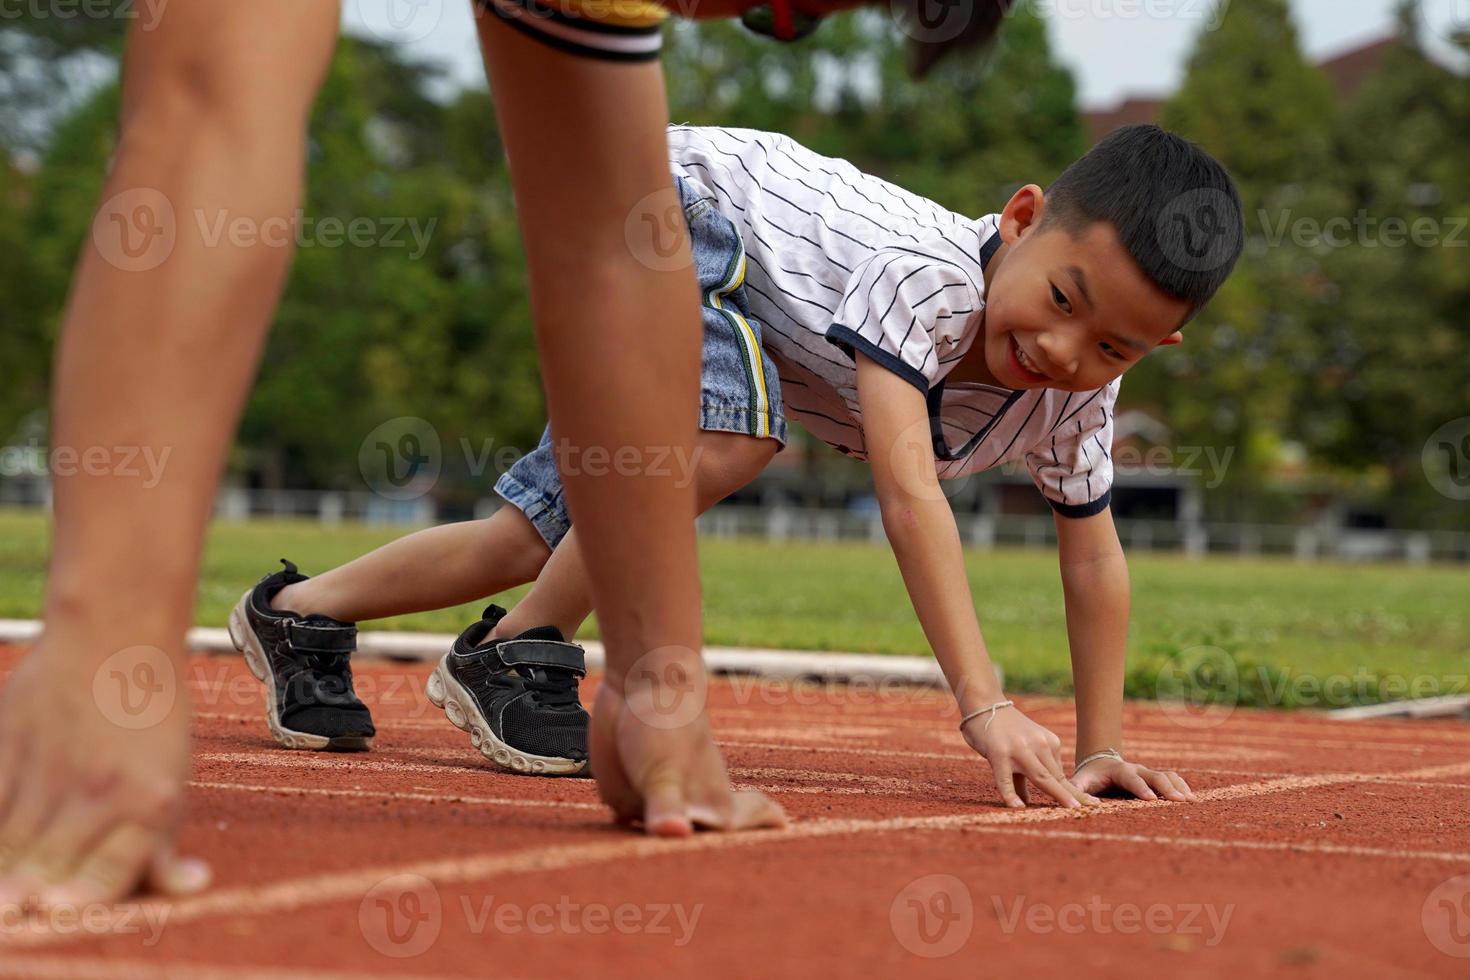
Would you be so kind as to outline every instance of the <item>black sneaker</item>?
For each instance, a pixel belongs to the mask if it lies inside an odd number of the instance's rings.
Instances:
[[[512,639],[483,642],[507,611],[495,604],[486,609],[481,620],[464,631],[430,676],[427,686],[428,699],[444,709],[451,723],[470,734],[471,741],[488,761],[514,772],[547,775],[587,774],[589,717],[578,699],[578,682],[585,674],[585,653],[580,646],[566,641],[556,627],[536,627]]]
[[[294,564],[282,558],[284,570],[268,575],[244,594],[229,616],[228,631],[236,649],[243,653],[252,673],[266,685],[267,721],[273,738],[285,748],[359,752],[371,748],[375,731],[368,709],[354,693],[349,660],[356,644],[356,625],[317,614],[304,616],[290,611],[271,609],[270,599],[286,585],[306,580]]]

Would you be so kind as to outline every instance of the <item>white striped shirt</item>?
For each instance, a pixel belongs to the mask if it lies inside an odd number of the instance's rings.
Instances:
[[[999,214],[971,220],[841,161],[819,155],[781,134],[740,129],[674,126],[668,132],[673,170],[715,203],[743,234],[748,266],[745,283],[750,313],[761,323],[763,344],[781,375],[785,414],[842,453],[866,459],[853,350],[859,350],[923,391],[928,398],[940,479],[955,478],[1022,459],[1049,503],[1064,515],[1081,516],[1102,510],[1110,498],[1112,418],[1119,382],[1082,394],[1045,388],[1019,391],[972,383],[945,384],[945,376],[983,334],[986,261],[999,245]]]

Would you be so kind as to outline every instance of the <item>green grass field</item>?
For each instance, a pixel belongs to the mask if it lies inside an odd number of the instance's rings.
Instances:
[[[1438,566],[1300,564],[1288,560],[1218,559],[1194,561],[1172,556],[1138,556],[1131,561],[1134,601],[1130,653],[1130,694],[1149,696],[1161,665],[1184,664],[1192,671],[1212,669],[1200,646],[1224,649],[1241,675],[1239,697],[1249,703],[1314,704],[1310,678],[1357,677],[1351,694],[1335,695],[1331,705],[1405,695],[1381,682],[1419,683],[1418,694],[1456,693],[1467,686],[1470,657],[1470,570]],[[701,548],[709,644],[920,654],[928,651],[890,552],[867,544],[782,543],[709,539]],[[992,655],[1004,666],[1011,690],[1064,692],[1071,686],[1059,577],[1051,553],[998,550],[966,554],[972,590]],[[326,528],[313,522],[218,523],[211,534],[199,594],[198,623],[219,626],[243,589],[287,555],[311,573],[344,562],[402,533],[401,529],[346,525]],[[39,611],[46,557],[46,521],[36,513],[0,509],[0,618],[34,618]],[[371,623],[373,628],[456,632],[479,613],[476,605]],[[1211,674],[1198,683],[1205,689],[1219,684]]]

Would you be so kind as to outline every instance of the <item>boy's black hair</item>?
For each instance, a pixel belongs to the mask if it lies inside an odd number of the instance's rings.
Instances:
[[[1244,241],[1243,208],[1237,187],[1224,166],[1196,144],[1153,125],[1132,125],[1116,130],[1063,172],[1047,192],[1042,226],[1057,224],[1076,236],[1098,221],[1114,226],[1125,248],[1148,278],[1170,296],[1190,303],[1190,319],[1203,307],[1229,277],[1242,251]]]

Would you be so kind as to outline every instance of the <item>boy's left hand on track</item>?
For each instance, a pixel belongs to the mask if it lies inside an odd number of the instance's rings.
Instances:
[[[1144,800],[1163,799],[1178,802],[1198,802],[1198,797],[1183,777],[1172,771],[1159,771],[1121,759],[1099,758],[1089,763],[1073,775],[1070,781],[1079,791],[1095,795],[1107,792],[1122,793]]]

